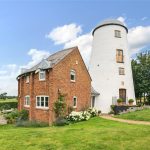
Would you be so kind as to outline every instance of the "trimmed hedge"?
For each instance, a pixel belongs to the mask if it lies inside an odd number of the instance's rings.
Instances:
[[[3,110],[8,110],[12,108],[17,108],[18,104],[17,100],[16,102],[11,101],[13,102],[6,102],[2,101],[4,102],[0,102],[0,111]]]

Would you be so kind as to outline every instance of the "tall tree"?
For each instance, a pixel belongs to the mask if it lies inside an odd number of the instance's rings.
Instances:
[[[148,102],[150,105],[150,51],[146,51],[144,52],[143,52],[137,55],[136,59],[133,59],[132,62],[133,79],[134,80],[135,94],[136,98],[141,100],[143,97],[144,101],[144,102]]]

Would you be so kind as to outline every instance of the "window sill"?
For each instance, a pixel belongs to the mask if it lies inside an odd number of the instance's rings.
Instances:
[[[118,62],[117,60],[117,63],[125,63],[123,62]]]
[[[73,106],[74,109],[78,107],[77,106]]]
[[[120,38],[122,37],[117,36],[113,36],[116,38]]]
[[[45,110],[49,110],[49,108],[47,107],[36,107],[36,109]]]
[[[30,108],[30,105],[24,105],[24,107],[29,108]]]
[[[75,83],[76,81],[75,80],[71,80],[69,81]]]
[[[39,81],[45,81],[45,79],[39,79]]]

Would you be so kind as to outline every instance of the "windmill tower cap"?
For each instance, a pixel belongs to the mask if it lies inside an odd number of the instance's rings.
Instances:
[[[107,19],[109,20],[105,20],[99,24],[95,27],[92,33],[93,36],[94,34],[94,32],[98,29],[104,26],[111,25],[116,25],[124,27],[127,33],[128,33],[128,29],[127,28],[123,23],[123,22],[120,21],[115,19]]]

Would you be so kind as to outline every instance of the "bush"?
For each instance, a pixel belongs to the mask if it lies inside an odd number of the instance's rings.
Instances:
[[[120,103],[124,101],[120,98],[118,99],[117,100],[118,103]]]
[[[0,110],[8,110],[12,108],[17,108],[18,104],[18,102],[0,102]]]
[[[45,127],[49,126],[48,123],[44,122],[36,121],[29,121],[25,120],[27,121],[19,120],[21,121],[16,122],[16,126],[19,127]]]
[[[77,112],[74,111],[72,112],[67,116],[67,120],[71,122],[76,122],[88,120],[90,119],[91,115],[88,111],[85,111]]]
[[[91,117],[94,117],[98,115],[98,111],[97,110],[93,108],[89,108],[88,111],[91,115]]]
[[[69,124],[68,120],[63,117],[58,117],[55,122],[54,125],[58,126],[62,126],[67,125]]]
[[[14,123],[21,121],[24,121],[28,120],[28,116],[29,112],[28,111],[23,109],[23,110],[20,111],[20,113],[17,109],[13,111],[4,115],[5,119],[6,117],[7,123],[11,124]]]
[[[128,101],[129,103],[133,103],[135,101],[133,99],[129,99]]]
[[[18,110],[15,110],[10,113],[4,115],[5,119],[6,119],[8,124],[12,124],[16,122],[17,118],[19,117],[19,113]]]
[[[24,109],[20,111],[19,114],[19,115],[18,119],[21,120],[28,120],[29,116],[29,111],[28,111]]]

